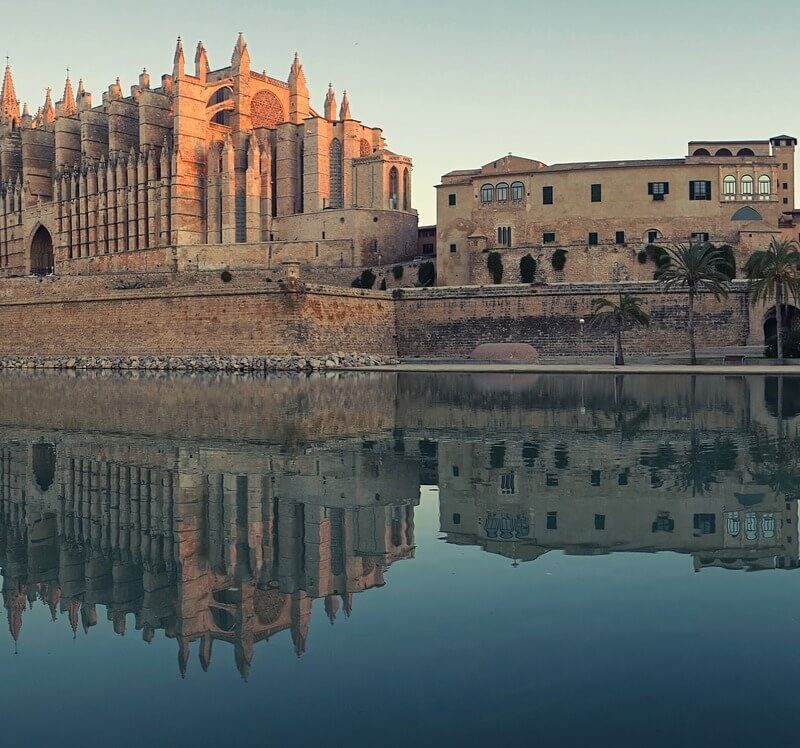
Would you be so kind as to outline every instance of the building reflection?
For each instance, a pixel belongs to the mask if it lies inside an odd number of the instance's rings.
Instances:
[[[417,463],[391,452],[311,449],[290,456],[274,449],[245,450],[189,449],[111,439],[98,442],[68,435],[8,434],[0,449],[0,563],[3,575],[3,598],[13,639],[20,639],[26,607],[39,599],[49,606],[54,619],[65,616],[75,632],[97,626],[101,607],[117,634],[124,634],[131,621],[147,642],[160,630],[177,641],[180,671],[185,674],[194,644],[204,670],[210,666],[214,641],[232,643],[237,667],[246,678],[257,643],[288,630],[298,656],[306,650],[313,603],[320,599],[332,624],[338,615],[350,616],[358,594],[383,586],[390,564],[414,556],[414,508],[420,494]]]
[[[293,378],[31,377],[0,373],[0,564],[3,599],[13,640],[22,638],[27,608],[41,600],[56,618],[88,633],[104,617],[119,635],[135,628],[148,642],[161,632],[176,642],[181,673],[186,673],[193,651],[207,670],[215,642],[231,645],[238,670],[247,677],[259,642],[286,631],[298,656],[306,650],[315,601],[331,622],[350,614],[360,595],[383,585],[390,565],[416,556],[414,516],[422,485],[439,485],[439,526],[447,543],[476,546],[519,563],[555,550],[573,554],[674,551],[692,556],[696,570],[712,567],[747,570],[797,568],[800,467],[800,381],[753,378],[596,377],[364,375]]]
[[[748,435],[699,435],[695,432],[629,438],[622,442],[604,441],[585,433],[563,434],[551,441],[540,433],[526,440],[506,438],[495,441],[439,442],[440,528],[450,543],[482,546],[486,550],[519,561],[531,561],[552,550],[562,550],[569,554],[592,555],[623,551],[632,552],[672,551],[692,555],[697,571],[708,566],[750,570],[798,567],[798,494],[800,490],[800,441],[790,440],[792,454],[779,457],[786,444],[756,430]]]

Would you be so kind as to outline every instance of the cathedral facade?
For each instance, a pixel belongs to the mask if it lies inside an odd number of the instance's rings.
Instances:
[[[18,101],[10,68],[6,67],[0,102],[0,276],[67,274],[108,271],[201,268],[209,256],[222,265],[271,265],[286,259],[308,264],[355,267],[400,261],[415,256],[417,216],[411,205],[411,159],[388,151],[381,129],[364,125],[353,117],[346,92],[339,105],[330,86],[321,113],[312,108],[302,63],[296,54],[286,82],[252,70],[248,46],[240,33],[228,66],[213,71],[202,41],[195,50],[193,71],[188,69],[181,40],[177,42],[172,71],[154,85],[146,69],[126,96],[118,79],[104,93],[98,106],[80,82],[75,92],[68,76],[61,100],[54,103],[49,89],[44,103],[34,115]]]

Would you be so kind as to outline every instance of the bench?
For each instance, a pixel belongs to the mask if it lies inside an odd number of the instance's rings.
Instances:
[[[737,354],[735,355],[725,355],[723,359],[723,365],[738,365],[742,366],[746,365],[747,359],[747,355]]]

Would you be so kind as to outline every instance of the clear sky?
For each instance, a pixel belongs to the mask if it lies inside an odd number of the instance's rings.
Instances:
[[[766,138],[781,133],[800,135],[800,102],[794,81],[800,60],[797,37],[800,26],[800,2],[794,0],[563,0],[554,3],[541,0],[407,0],[397,3],[242,0],[33,0],[3,3],[0,27],[0,54],[10,56],[18,97],[37,109],[49,84],[59,99],[68,65],[75,83],[81,76],[97,101],[117,75],[127,90],[145,65],[155,81],[170,69],[176,36],[183,36],[189,67],[197,39],[204,40],[213,69],[227,64],[239,30],[245,32],[254,68],[285,79],[296,48],[301,54],[315,108],[321,111],[328,82],[348,91],[354,117],[383,128],[390,148],[415,159],[415,203],[423,223],[435,221],[434,185],[447,170],[479,166],[509,152],[549,162],[682,156],[690,139]]]

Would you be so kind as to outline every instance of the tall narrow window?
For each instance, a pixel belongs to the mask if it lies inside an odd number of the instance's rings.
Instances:
[[[489,204],[494,202],[494,198],[495,192],[494,186],[490,184],[485,184],[481,189],[481,202],[484,204]]]
[[[741,180],[741,192],[742,196],[752,196],[754,189],[754,181],[753,177],[749,175],[744,175]]]
[[[499,183],[496,188],[496,198],[498,202],[507,202],[509,198],[509,185],[506,183]]]
[[[410,211],[411,199],[411,187],[409,170],[406,168],[403,172],[403,210],[406,212]]]
[[[244,189],[237,189],[235,195],[235,239],[237,243],[243,243],[247,241],[246,232],[246,194]]]
[[[771,183],[771,178],[767,175],[763,175],[759,177],[759,194],[763,196],[767,196],[771,195],[772,190]]]
[[[592,184],[590,192],[591,202],[597,203],[602,201],[602,188],[601,184]]]
[[[304,142],[300,141],[298,153],[298,184],[299,188],[298,193],[298,198],[297,202],[298,208],[297,213],[304,213]]]
[[[342,145],[340,140],[334,138],[331,142],[329,156],[329,187],[330,191],[329,202],[330,209],[339,209],[343,208],[343,184],[342,161]]]
[[[522,182],[514,182],[511,186],[511,197],[512,201],[519,202],[523,201],[525,196],[525,190],[524,186]]]
[[[553,186],[543,186],[542,191],[543,205],[549,205],[553,204]]]
[[[389,206],[391,210],[397,210],[399,206],[398,198],[399,184],[399,174],[396,167],[392,167],[389,176]]]

